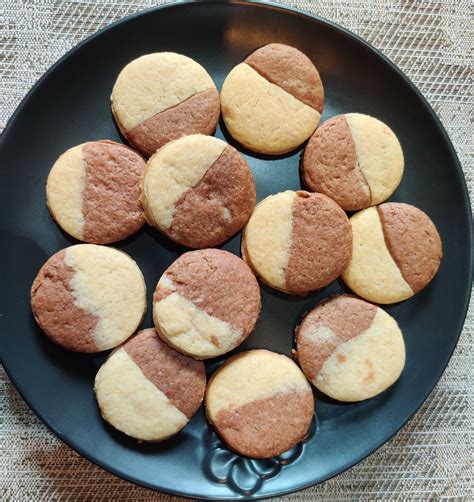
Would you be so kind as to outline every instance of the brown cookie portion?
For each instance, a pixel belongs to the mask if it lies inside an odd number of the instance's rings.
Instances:
[[[400,270],[403,277],[415,293],[421,290],[429,283],[436,273],[439,267],[442,255],[442,246],[439,234],[431,219],[421,210],[413,206],[402,203],[385,203],[376,207],[381,221],[386,244],[391,255]]]
[[[307,377],[312,380],[318,375],[324,363],[334,352],[338,346],[363,333],[370,327],[377,311],[376,306],[349,295],[341,295],[329,299],[321,303],[306,315],[296,332],[297,352],[298,361]],[[330,329],[334,336],[320,341],[312,340],[304,334],[323,327]]]
[[[203,363],[192,359],[183,355],[168,347],[159,337],[154,328],[149,328],[141,331],[125,343],[123,347],[132,360],[138,365],[145,377],[167,396],[170,401],[183,413],[190,419],[199,407],[203,399],[206,385],[206,375]]]
[[[337,204],[328,197],[321,194],[298,191],[294,200],[292,213],[293,217],[291,243],[288,263],[285,272],[287,292],[304,293],[315,290],[327,285],[341,274],[349,262],[352,252],[352,235],[351,226],[345,213]]]
[[[83,232],[84,240],[90,243],[103,244],[119,241],[138,231],[144,224],[139,200],[140,190],[140,178],[145,166],[145,161],[138,153],[123,145],[110,141],[103,140],[84,144],[82,151],[86,168],[82,210],[84,217],[84,227]]]
[[[160,148],[171,141],[187,135],[199,133],[209,135],[213,133],[216,127],[220,110],[220,102],[219,95],[216,89],[209,89],[193,96],[173,107],[155,115],[129,131],[123,131],[128,140],[139,150],[147,156],[151,156]]]
[[[320,113],[322,113],[324,100],[324,89],[318,71],[308,57],[300,51],[292,47],[283,44],[273,43],[258,49],[249,56],[244,62],[250,66],[262,76],[272,83],[279,86],[300,101],[313,108]]]
[[[254,458],[270,458],[285,452],[303,439],[306,435],[313,416],[314,408],[314,400],[311,392],[286,392],[253,401],[243,405],[233,410],[221,410],[213,423],[225,443],[233,450],[240,454]]]
[[[194,248],[212,247],[225,241],[240,230],[247,222],[250,217],[254,207],[256,194],[254,180],[248,164],[235,148],[228,145],[196,186],[186,192],[178,199],[171,227],[168,232],[171,238],[186,246]]]
[[[242,332],[242,340],[253,330],[260,311],[260,290],[256,279],[248,266],[241,259],[226,251],[215,249],[207,249],[185,253],[166,270],[165,274],[174,284],[177,292],[208,314],[228,323],[234,328]],[[161,288],[157,288],[154,298],[154,302],[160,301],[172,292],[165,291]]]
[[[65,264],[65,250],[61,250],[53,256],[43,265],[33,283],[31,290],[31,305],[34,316],[41,329],[56,343],[72,351],[85,352],[98,352],[93,336],[99,318],[87,311],[76,307],[70,283],[75,273],[74,269]]]
[[[326,194],[338,203],[344,210],[349,211],[357,210],[369,206],[371,201],[370,189],[358,164],[355,146],[349,126],[344,115],[339,115],[327,121],[319,127],[310,139],[304,151],[302,162],[302,170],[305,183],[310,190]]]

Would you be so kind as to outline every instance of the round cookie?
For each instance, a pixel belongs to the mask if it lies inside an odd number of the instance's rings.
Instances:
[[[314,412],[314,400],[310,385],[297,365],[286,356],[265,350],[253,350],[239,354],[230,359],[213,374],[206,391],[205,404],[207,417],[217,433],[228,447],[239,454],[254,458],[270,458],[289,450],[306,437]]]
[[[382,122],[372,117],[356,113],[350,113],[336,116],[328,120],[319,127],[306,145],[301,164],[303,179],[309,190],[326,194],[334,200],[346,211],[352,211],[383,203],[397,188],[402,178],[404,167],[403,153],[399,141],[391,129]]]
[[[153,316],[156,328],[162,339],[178,351],[198,359],[205,359],[221,355],[235,348],[253,331],[260,312],[260,291],[256,278],[243,260],[226,251],[215,249],[206,249],[186,253],[180,256],[165,272],[159,280],[153,299]]]
[[[69,149],[58,158],[49,174],[46,187],[47,203],[51,215],[63,230],[77,239],[94,244],[106,244],[122,240],[139,230],[145,222],[139,201],[140,189],[140,179],[146,163],[138,153],[126,146],[112,141],[102,140],[82,144]]]
[[[324,195],[302,191],[286,191],[268,197],[257,205],[244,231],[242,241],[242,256],[260,278],[271,287],[290,293],[303,295],[326,286],[340,275],[350,261],[352,245],[351,227],[345,212],[333,201]]]
[[[171,437],[183,428],[193,416],[201,404],[205,393],[206,379],[204,365],[171,349],[159,338],[154,329],[146,329],[139,332],[111,354],[102,366],[96,376],[94,389],[101,414],[104,419],[118,430],[141,441],[157,442]]]
[[[399,378],[405,363],[405,348],[402,334],[396,321],[380,308],[350,295],[341,295],[329,299],[319,304],[306,315],[296,332],[297,359],[304,373],[317,389],[334,399],[350,402],[368,399],[382,392],[392,385]]]
[[[146,289],[143,275],[134,260],[126,254],[116,249],[90,244],[79,244],[62,250],[50,257],[40,270],[32,285],[31,292],[31,304],[34,317],[41,328],[53,341],[67,349],[79,352],[100,352],[117,346],[133,334],[143,319],[146,309]]]
[[[255,186],[253,176],[247,163],[236,149],[219,139],[202,135],[190,135],[167,144],[148,160],[142,180],[141,201],[147,221],[177,243],[193,248],[213,247],[227,240],[241,229],[249,219],[255,204]]]
[[[442,255],[442,246],[440,237],[433,223],[425,213],[416,207],[402,203],[385,203],[379,206],[361,211],[352,216],[350,220],[353,234],[353,248],[351,260],[342,277],[347,286],[360,296],[370,301],[385,304],[398,302],[409,298],[424,288],[432,279],[438,270]]]
[[[192,59],[183,55],[169,52],[164,52],[146,55],[132,61],[122,69],[114,85],[111,97],[112,113],[122,133],[132,145],[148,157],[168,142],[186,135],[198,133],[212,134],[216,127],[219,116],[220,101],[218,92],[210,76],[204,68]]]
[[[230,134],[243,145],[253,151],[265,154],[284,154],[296,148],[312,135],[319,122],[323,107],[324,92],[319,73],[309,58],[295,48],[281,44],[273,43],[262,47],[254,52],[242,63],[233,68],[224,81],[221,92],[221,107],[224,122]]]

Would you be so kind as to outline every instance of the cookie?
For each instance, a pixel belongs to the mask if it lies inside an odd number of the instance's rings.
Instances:
[[[380,308],[350,295],[341,295],[329,299],[321,303],[308,313],[296,331],[297,359],[307,377],[317,389],[334,399],[350,402],[368,399],[386,390],[399,378],[405,363],[405,349],[403,337],[396,321]]]
[[[228,352],[243,342],[254,329],[261,307],[259,286],[255,277],[243,260],[226,251],[215,249],[207,249],[184,253],[167,269],[158,282],[153,299],[153,316],[156,328],[162,339],[178,351],[198,359],[212,358]]]
[[[289,450],[306,437],[314,412],[314,400],[310,385],[297,365],[289,357],[265,350],[254,350],[238,354],[230,359],[213,374],[206,391],[205,404],[208,419],[220,437],[229,448],[239,454],[255,458],[270,458]]]
[[[324,195],[302,191],[286,191],[268,197],[257,205],[243,233],[242,246],[242,256],[262,281],[274,288],[290,293],[303,295],[327,285],[339,276],[349,263],[352,246],[351,226],[345,212],[333,201]]]
[[[354,211],[382,203],[395,191],[401,180],[404,168],[404,157],[399,141],[391,129],[381,121],[366,115],[355,113],[349,113],[331,118],[318,128],[309,141],[305,149],[301,165],[303,178],[306,186],[309,190],[326,194],[334,200],[346,211]]]
[[[319,73],[309,58],[297,49],[281,44],[274,43],[265,46],[255,51],[242,63],[233,68],[224,81],[221,93],[222,116],[229,133],[240,143],[248,149],[265,154],[283,154],[295,149],[311,136],[319,122],[323,107],[324,92]]]
[[[111,97],[112,113],[122,133],[132,145],[148,157],[168,142],[190,134],[212,134],[216,127],[219,116],[220,101],[218,92],[211,78],[205,69],[191,58],[175,53],[164,52],[146,55],[132,61],[121,71],[114,85]]]
[[[204,365],[171,349],[159,338],[154,329],[146,329],[139,332],[111,354],[102,366],[96,376],[94,388],[101,415],[107,422],[120,431],[141,441],[157,442],[171,437],[183,428],[193,416],[201,404],[205,393],[206,379]]]
[[[67,349],[79,352],[100,352],[117,346],[133,334],[143,319],[146,309],[146,289],[143,275],[134,260],[126,254],[116,249],[90,244],[79,244],[62,250],[50,257],[40,270],[31,287],[31,306],[36,321],[48,337],[58,344]]]
[[[255,204],[255,186],[253,176],[247,163],[236,149],[217,138],[201,135],[190,135],[167,144],[149,159],[142,180],[141,202],[148,222],[177,243],[193,248],[213,247],[227,240],[241,229],[249,219]]]
[[[442,255],[442,246],[440,237],[433,223],[425,213],[416,207],[402,203],[385,203],[379,206],[358,212],[350,219],[353,235],[353,248],[351,260],[342,277],[347,286],[360,296],[370,301],[385,304],[393,303],[407,299],[423,289],[434,277],[439,267]]]
[[[49,174],[46,187],[47,203],[51,215],[62,229],[70,235],[82,241],[97,244],[107,244],[122,240],[139,230],[145,222],[143,218],[139,201],[140,189],[140,179],[145,166],[145,160],[136,152],[128,147],[112,141],[104,140],[84,143],[68,150],[57,159]]]

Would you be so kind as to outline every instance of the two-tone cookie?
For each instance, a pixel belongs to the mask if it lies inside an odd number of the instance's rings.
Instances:
[[[146,55],[134,60],[125,66],[116,80],[111,97],[111,106],[114,117],[122,133],[132,145],[148,157],[168,142],[186,135],[198,133],[205,134],[212,134],[216,127],[219,115],[220,102],[217,90],[211,78],[205,69],[191,58],[175,53],[164,52]]]
[[[421,290],[433,279],[439,267],[442,256],[442,244],[437,229],[429,217],[420,209],[404,203],[385,203],[379,206],[358,212],[350,219],[353,236],[353,248],[351,261],[342,276],[345,283],[358,295],[370,301],[386,304],[405,300]]]
[[[255,186],[253,176],[246,161],[237,150],[220,139],[202,135],[190,135],[167,144],[149,159],[142,180],[141,202],[148,222],[177,243],[193,248],[213,247],[227,240],[241,229],[249,219],[255,203]]]
[[[255,458],[269,458],[283,453],[305,438],[312,420],[314,411],[314,400],[311,388],[304,375],[295,363],[287,357],[267,350],[254,350],[241,353],[230,359],[213,374],[206,391],[205,404],[208,420],[226,445],[232,450],[242,455]]]
[[[336,203],[325,195],[300,191],[286,191],[268,197],[257,205],[243,233],[242,246],[242,254],[245,260],[259,277],[271,287],[290,293],[305,294],[326,286],[340,275],[346,267],[351,257],[352,241],[351,226],[345,213]]]
[[[144,317],[146,309],[146,290],[144,278],[138,266],[130,256],[118,250],[107,247],[90,244],[79,244],[62,250],[50,257],[40,270],[31,287],[31,304],[34,317],[41,328],[49,338],[66,349],[81,352],[100,352],[117,346],[134,333]]]
[[[333,117],[322,124],[313,135],[305,148],[301,165],[303,178],[306,186],[309,190],[326,194],[334,200],[347,212],[366,208],[384,202],[397,188],[402,178],[404,167],[404,157],[399,141],[391,129],[381,121],[366,115],[355,113],[350,113]]]
[[[318,71],[309,58],[297,49],[281,44],[273,43],[258,49],[232,70],[224,81],[221,93],[221,104],[223,119],[230,134],[245,147],[256,152],[267,154],[283,154],[295,149],[311,136],[319,122],[323,107],[324,91]]]
[[[297,358],[307,378],[323,393],[337,400],[352,402],[370,398],[384,391],[398,379],[404,367],[405,361],[405,349],[403,337],[396,321],[380,308],[350,295],[341,295],[322,302],[306,315],[296,332]]]
[[[84,143],[69,149],[57,159],[48,176],[46,188],[47,204],[51,215],[63,230],[77,239],[94,244],[106,244],[122,240],[139,230],[145,222],[143,218],[139,201],[141,176],[145,166],[145,161],[138,153],[126,146],[112,141],[103,140]]]
[[[154,329],[146,329],[139,332],[111,354],[96,375],[94,388],[101,415],[107,422],[120,431],[141,441],[157,442],[168,438],[180,431],[193,416],[201,404],[205,393],[206,377],[203,363],[187,357],[171,349],[159,338]]]
[[[261,306],[259,286],[255,277],[243,260],[226,251],[215,249],[206,249],[186,253],[180,256],[165,272],[158,282],[153,301],[153,316],[156,328],[161,337],[170,345],[179,351],[198,359],[204,359],[219,356],[235,348],[252,332],[259,315]]]

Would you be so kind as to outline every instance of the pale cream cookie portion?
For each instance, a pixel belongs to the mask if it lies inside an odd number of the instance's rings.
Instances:
[[[58,158],[49,173],[46,188],[47,204],[51,214],[61,227],[70,235],[80,240],[83,240],[84,221],[83,206],[83,194],[85,185],[86,173],[86,165],[83,157],[82,144],[69,149]]]
[[[167,144],[149,159],[142,181],[142,193],[141,200],[149,223],[163,229],[167,229],[171,226],[176,209],[176,203],[181,196],[199,183],[207,171],[217,160],[228,144],[217,138],[201,135],[190,135]]]
[[[101,413],[105,420],[119,430],[130,436],[146,441],[158,441],[163,440],[175,434],[187,424],[189,418],[177,408],[166,395],[145,376],[140,368],[127,353],[122,346],[114,352],[101,367],[95,379],[95,391]]]
[[[213,316],[198,308],[195,304],[176,292],[174,292],[165,298],[154,303],[153,314],[155,324],[158,328],[161,336],[172,346],[181,352],[199,359],[211,358],[227,352],[233,348],[242,336],[242,332],[234,328],[226,322]],[[165,276],[158,282],[158,287],[163,286],[162,280]]]
[[[80,244],[66,249],[64,261],[74,272],[70,282],[70,287],[77,307],[97,317],[98,321],[92,335],[98,350],[106,350],[116,346],[133,334],[142,320],[146,309],[146,288],[143,275],[134,260],[126,254],[113,248],[88,244]]]
[[[400,183],[404,169],[404,161],[403,152],[397,137],[389,127],[378,119],[367,115],[356,113],[345,114],[345,118],[349,126],[356,151],[358,165],[361,170],[370,189],[370,205],[376,205],[386,200],[393,193]]]
[[[206,396],[206,410],[211,419],[222,410],[236,409],[248,403],[282,393],[301,392],[306,392],[311,389],[304,375],[295,363],[286,356],[266,350],[261,349],[242,353],[231,359],[215,373],[209,384]]]
[[[258,274],[264,282],[274,287],[284,290],[286,285],[286,278],[285,271],[289,258],[291,243],[293,208],[293,203],[297,193],[289,190],[281,193],[267,197],[257,205],[244,231],[242,245],[242,253],[244,258]]]
[[[234,67],[225,80],[221,92],[221,106],[224,122],[231,135],[244,146],[256,152],[267,154],[284,154],[294,149],[306,140],[315,131],[320,119],[320,113],[277,85],[270,82],[245,62]]]
[[[393,259],[388,249],[379,215],[376,208],[372,207],[356,213],[350,220],[352,228],[353,242],[352,257],[347,268],[342,275],[343,280],[355,293],[369,301],[386,304],[401,301],[413,296],[414,292],[402,275],[399,268]]]
[[[402,334],[395,320],[378,307],[375,316],[370,326],[366,331],[344,343],[340,344],[325,362],[313,382],[318,389],[327,395],[337,400],[351,402],[370,398],[382,392],[392,385],[399,377],[405,365],[405,348]]]
[[[153,116],[179,104],[198,93],[211,89],[216,89],[212,79],[203,67],[189,57],[180,54],[168,52],[150,54],[137,58],[124,67],[120,73],[114,86],[111,97],[112,108],[121,126],[126,130],[131,130]]]

